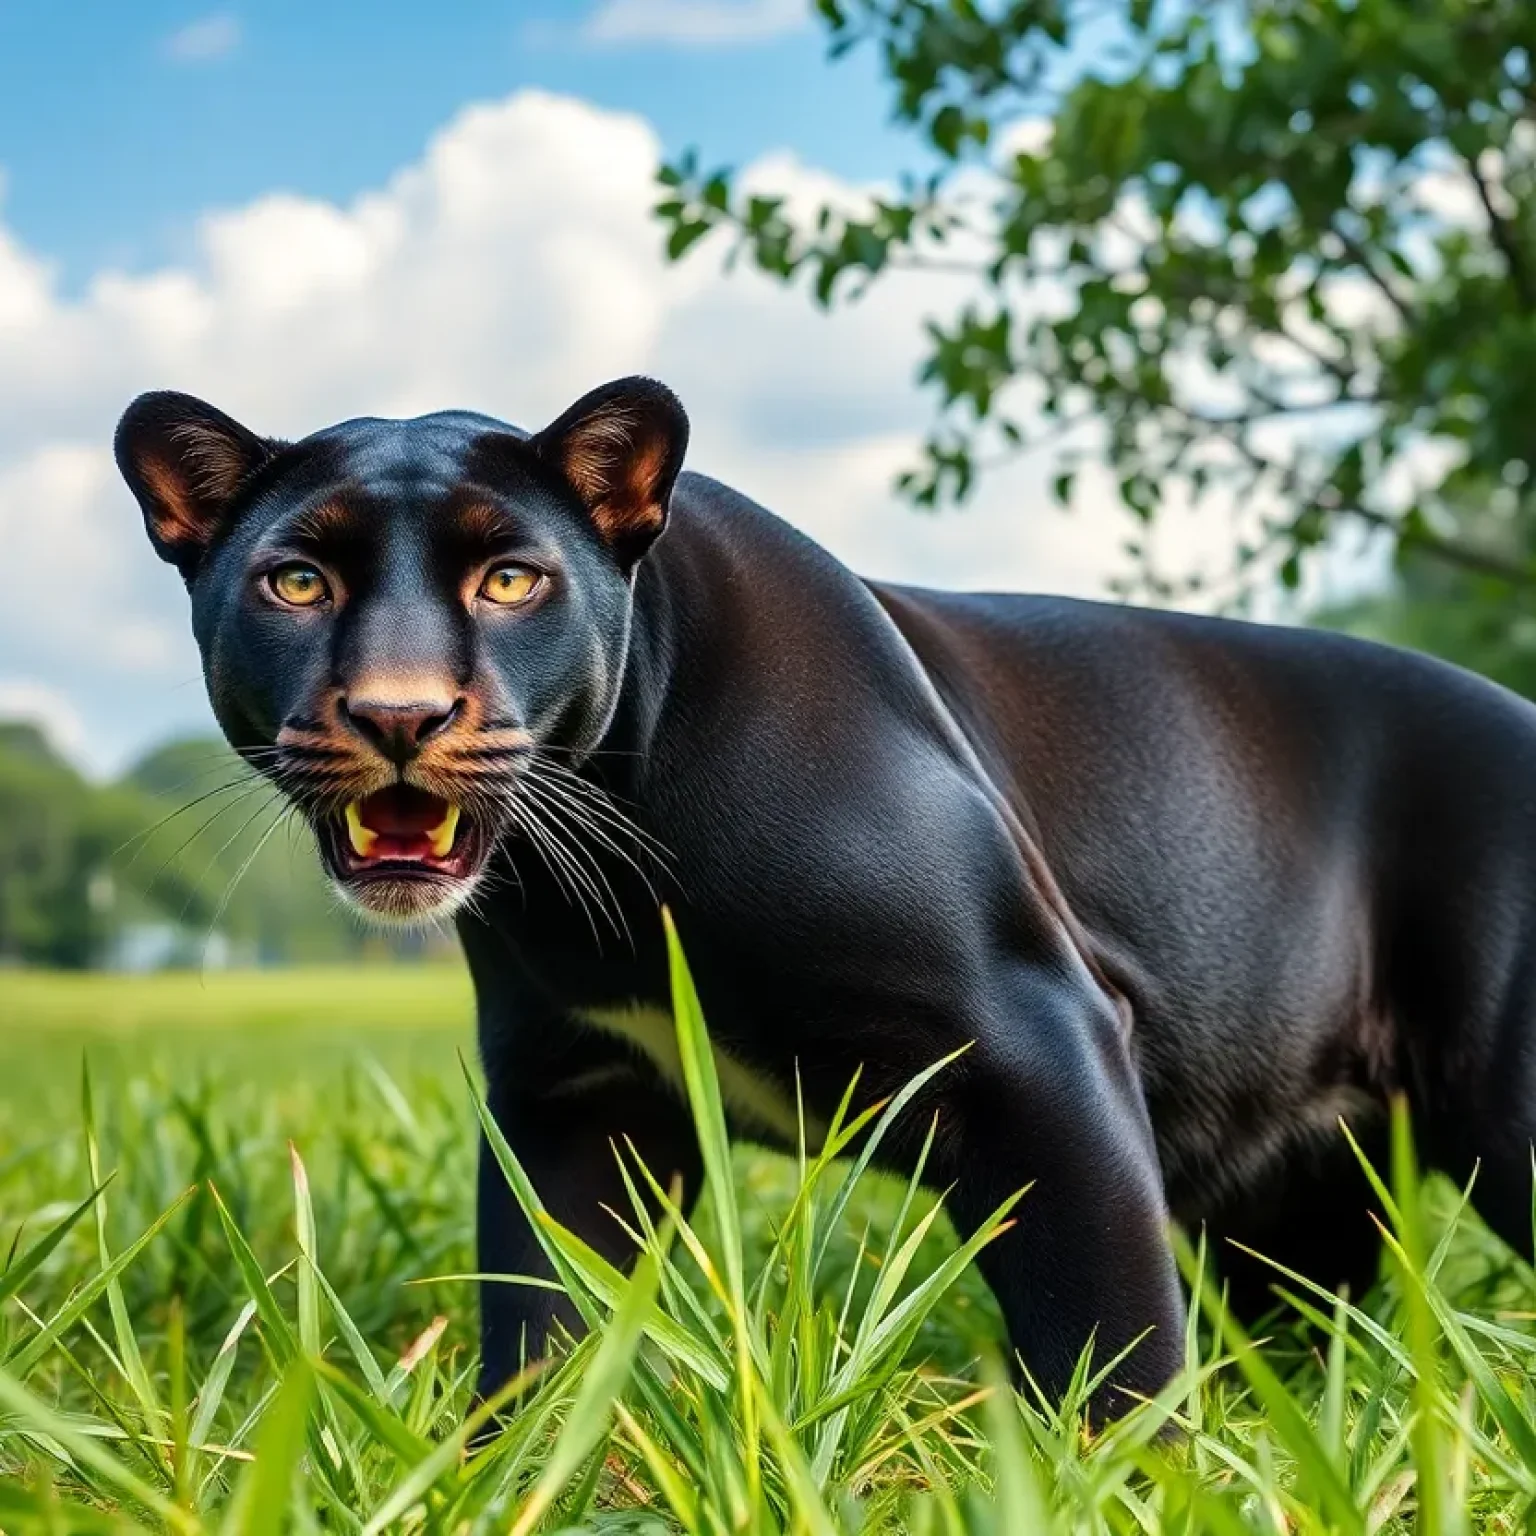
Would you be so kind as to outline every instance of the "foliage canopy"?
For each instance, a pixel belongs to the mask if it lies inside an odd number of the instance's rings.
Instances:
[[[1237,518],[1236,564],[1220,573],[1222,596],[1240,596],[1261,580],[1299,584],[1308,557],[1347,524],[1384,534],[1402,562],[1431,561],[1510,623],[1536,578],[1531,482],[1536,425],[1526,394],[1536,361],[1536,8],[1522,0],[817,0],[833,51],[878,50],[897,118],[921,140],[925,171],[861,206],[825,206],[809,218],[687,155],[662,170],[669,254],[676,258],[718,229],[769,275],[806,284],[821,305],[846,303],[896,269],[965,270],[976,282],[954,313],[931,321],[920,379],[935,397],[936,418],[921,459],[900,486],[920,506],[964,500],[988,466],[1048,444],[1057,458],[1056,497],[1070,503],[1081,462],[1107,458],[1121,503],[1143,524],[1181,505]],[[1138,538],[1136,587],[1173,598],[1210,583],[1211,572],[1157,572]]]

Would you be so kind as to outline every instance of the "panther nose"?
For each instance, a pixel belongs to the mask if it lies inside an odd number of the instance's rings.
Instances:
[[[402,766],[416,756],[427,741],[447,728],[460,712],[464,699],[400,702],[361,698],[344,698],[341,702],[341,714],[351,728],[398,766]]]

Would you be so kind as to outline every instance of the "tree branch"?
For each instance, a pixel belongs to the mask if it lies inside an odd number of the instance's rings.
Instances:
[[[1336,219],[1329,219],[1329,229],[1337,237],[1352,260],[1391,304],[1405,324],[1411,327],[1415,324],[1416,317],[1406,302],[1370,259],[1370,255],[1357,240],[1340,227]]]
[[[1279,330],[1270,332],[1311,359],[1347,388],[1352,384],[1355,373],[1347,364],[1329,356],[1285,326],[1283,320]]]
[[[1508,559],[1493,552],[1456,541],[1425,528],[1417,528],[1408,536],[1401,519],[1357,504],[1343,505],[1327,483],[1307,488],[1296,466],[1277,464],[1254,450],[1240,435],[1228,438],[1248,462],[1256,477],[1278,471],[1281,496],[1291,497],[1301,507],[1289,524],[1293,529],[1308,513],[1317,513],[1329,518],[1350,517],[1392,534],[1398,541],[1409,540],[1407,546],[1469,573],[1494,578],[1520,589],[1536,588],[1536,564]]]
[[[1497,579],[1519,588],[1536,587],[1536,567],[1503,558],[1489,551],[1480,550],[1425,530],[1415,530],[1407,547],[1420,550],[1446,563],[1471,573]],[[1401,522],[1391,516],[1359,506],[1328,509],[1333,515],[1346,515],[1392,533],[1401,540],[1405,535]]]
[[[1494,205],[1491,187],[1479,167],[1475,156],[1463,156],[1489,223],[1492,239],[1504,258],[1511,283],[1522,305],[1528,310],[1536,306],[1536,290],[1533,286],[1530,271],[1514,231]]]

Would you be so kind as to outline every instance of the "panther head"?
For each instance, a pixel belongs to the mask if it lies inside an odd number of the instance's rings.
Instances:
[[[185,579],[210,700],[230,744],[307,816],[332,879],[352,903],[375,916],[410,922],[443,917],[471,897],[538,761],[568,768],[597,746],[614,715],[626,663],[636,567],[663,529],[688,438],[687,417],[669,389],[634,377],[595,390],[534,436],[473,413],[346,421],[293,443],[260,437],[212,406],[180,393],[146,393],[131,404],[116,431],[116,461],[142,509],[151,544]]]

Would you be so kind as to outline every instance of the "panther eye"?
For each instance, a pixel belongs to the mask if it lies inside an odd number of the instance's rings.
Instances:
[[[491,570],[481,585],[479,595],[486,600],[501,606],[517,606],[527,601],[542,588],[545,578],[541,573],[516,564],[505,564]]]
[[[309,565],[295,562],[279,567],[268,575],[268,585],[273,594],[285,604],[296,607],[312,607],[328,599],[330,594],[326,581],[319,571]]]

